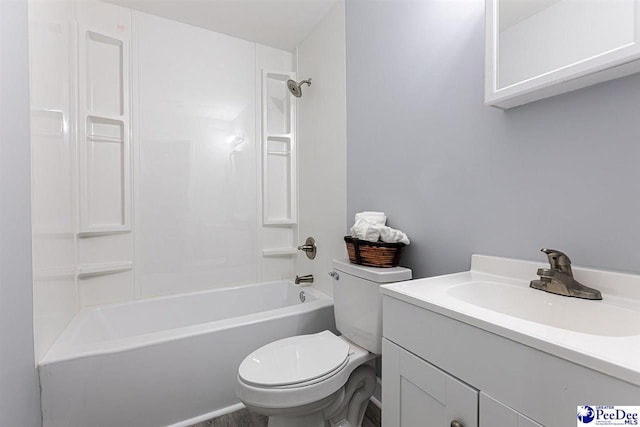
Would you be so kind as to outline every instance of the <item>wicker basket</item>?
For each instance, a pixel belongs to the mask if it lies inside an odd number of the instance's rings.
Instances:
[[[344,236],[350,261],[350,262],[361,265],[376,267],[395,267],[399,265],[401,254],[405,244],[401,243],[370,242],[365,240],[361,240],[350,236]]]

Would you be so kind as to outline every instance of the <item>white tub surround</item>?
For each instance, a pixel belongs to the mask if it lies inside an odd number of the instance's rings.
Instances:
[[[239,408],[239,402],[234,393],[237,369],[242,359],[253,350],[269,342],[293,335],[315,333],[326,329],[334,330],[332,299],[308,287],[300,287],[284,282],[272,282],[140,301],[81,310],[39,364],[44,423],[47,427],[70,426],[186,426]]]
[[[294,277],[297,236],[295,175],[297,167],[294,160],[281,164],[285,152],[295,153],[295,107],[282,76],[293,75],[295,62],[293,53],[96,0],[44,2],[33,0],[30,9],[31,110],[33,206],[34,310],[36,361],[41,360],[78,310],[87,307]],[[287,133],[289,145],[270,157],[268,177],[263,177],[262,119],[289,124],[269,134],[276,146]],[[263,223],[263,178],[270,181],[265,209],[279,219],[286,206],[288,225]],[[263,89],[262,70],[275,70],[281,76]],[[287,255],[277,249],[288,248]]]

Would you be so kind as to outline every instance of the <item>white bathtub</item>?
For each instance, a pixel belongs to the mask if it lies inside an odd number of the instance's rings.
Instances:
[[[242,407],[234,394],[237,368],[244,357],[256,348],[279,338],[329,329],[334,331],[333,302],[331,298],[311,288],[298,286],[285,282],[275,282],[146,300],[81,310],[74,318],[39,365],[44,427],[137,427],[186,426]]]

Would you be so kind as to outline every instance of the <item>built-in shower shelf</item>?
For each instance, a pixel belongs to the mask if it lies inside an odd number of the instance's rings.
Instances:
[[[89,231],[82,231],[77,233],[79,238],[85,238],[98,237],[117,234],[129,233],[131,232],[130,228],[126,227],[119,226],[115,226],[112,228],[106,229],[101,229]]]
[[[92,135],[87,135],[87,139],[90,141],[95,142],[109,142],[116,143],[120,144],[124,142],[124,139],[119,137],[113,137],[97,135],[94,135],[90,134]]]
[[[285,256],[295,255],[297,252],[297,248],[291,247],[285,247],[283,248],[277,248],[263,249],[262,253],[264,257],[268,257]]]
[[[264,224],[266,226],[289,226],[296,225],[296,221],[293,219],[286,218],[283,218],[279,219],[270,219],[269,222]]]
[[[85,279],[97,276],[119,273],[122,272],[132,270],[133,266],[133,261],[119,261],[115,262],[90,264],[79,265],[77,272],[78,279]]]

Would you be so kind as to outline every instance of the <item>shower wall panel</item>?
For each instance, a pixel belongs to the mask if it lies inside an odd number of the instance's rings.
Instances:
[[[309,260],[302,254],[298,255],[298,274],[314,274],[315,279],[314,286],[328,294],[332,295],[332,280],[326,273],[332,269],[332,258],[347,258],[343,237],[353,223],[347,223],[346,163],[346,82],[345,21],[345,0],[337,0],[329,12],[298,47],[298,75],[300,79],[313,77],[313,85],[304,92],[304,102],[299,103],[298,137],[299,187],[304,190],[299,192],[299,231],[301,236],[314,236],[318,245],[322,249],[314,260]],[[371,170],[383,170],[382,166],[374,165]]]
[[[96,1],[48,1],[34,0],[29,3],[31,109],[32,195],[35,360],[40,360],[80,307],[128,300],[135,297],[133,277],[133,237],[131,228],[130,135],[129,47],[131,26],[130,10]]]
[[[71,76],[73,67],[72,44],[73,37],[72,6],[70,2],[38,2],[29,3],[29,23],[31,130],[33,293],[35,361],[39,360],[66,326],[76,311],[77,292],[75,278],[76,251],[75,246],[76,194],[73,190],[74,178],[74,158],[75,148],[71,134],[73,115]]]
[[[259,279],[257,236],[258,232],[258,217],[255,124],[255,44],[235,38],[138,12],[136,21],[137,33],[137,46],[134,53],[138,66],[135,84],[137,88],[138,159],[137,214],[137,275],[141,296],[146,297],[201,290],[221,286],[253,282]]]

